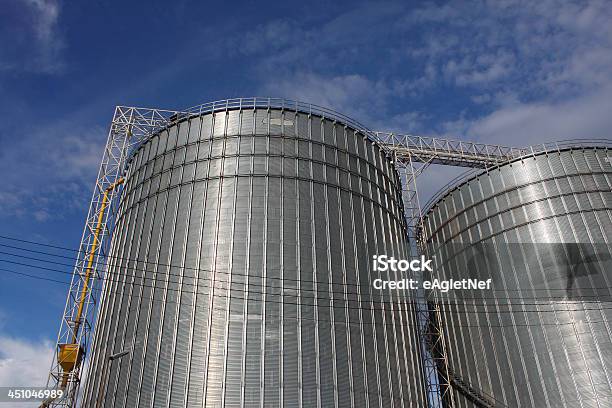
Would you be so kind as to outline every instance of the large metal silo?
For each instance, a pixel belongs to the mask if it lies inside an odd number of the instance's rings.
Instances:
[[[451,396],[457,407],[491,406],[512,407],[612,407],[612,263],[610,257],[610,242],[612,238],[612,168],[609,149],[604,146],[562,148],[527,156],[489,170],[462,183],[442,196],[428,211],[425,218],[423,236],[429,254],[435,257],[434,277],[442,279],[493,279],[491,290],[458,290],[431,294],[439,308],[451,380]]]
[[[84,399],[84,407],[414,407],[425,405],[421,361],[411,304],[403,293],[372,291],[371,260],[376,253],[406,258],[407,252],[399,177],[381,149],[353,126],[336,117],[293,109],[269,108],[229,109],[182,117],[143,143],[130,159],[114,232]]]

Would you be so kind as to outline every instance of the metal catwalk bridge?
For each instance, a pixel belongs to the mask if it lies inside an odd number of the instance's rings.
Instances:
[[[530,153],[532,149],[518,148],[457,140],[382,132],[374,132],[376,140],[388,150],[403,160],[410,159],[415,162],[475,168],[487,168]]]

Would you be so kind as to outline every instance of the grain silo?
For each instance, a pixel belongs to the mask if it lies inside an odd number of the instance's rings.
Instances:
[[[458,407],[491,406],[524,407],[612,407],[612,267],[610,245],[612,226],[612,170],[609,147],[572,146],[532,154],[492,168],[463,182],[447,192],[429,208],[425,218],[423,237],[430,255],[435,256],[434,276],[443,279],[492,279],[492,290],[451,291],[432,295],[438,305],[447,348],[448,370],[452,381],[467,390],[477,390],[479,402],[454,385],[449,395]]]
[[[126,181],[116,218],[103,297],[101,301],[83,401],[83,407],[425,407],[420,348],[407,293],[372,291],[371,255],[383,253],[400,258],[408,256],[398,174],[384,152],[350,121],[338,115],[314,110],[260,107],[220,109],[172,118],[172,122],[143,142],[130,157],[125,174]]]

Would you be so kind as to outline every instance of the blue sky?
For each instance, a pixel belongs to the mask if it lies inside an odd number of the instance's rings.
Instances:
[[[320,104],[350,115],[371,128],[466,139],[517,146],[564,139],[609,137],[612,119],[612,9],[607,1],[566,1],[544,0],[527,4],[515,0],[450,2],[196,2],[182,1],[145,3],[108,1],[74,2],[55,0],[3,0],[0,15],[0,234],[76,248],[113,109],[116,104],[178,109],[213,100],[241,96],[279,96]],[[0,272],[0,385],[34,382],[45,375],[65,298],[65,286],[27,279]],[[433,169],[425,186],[429,194],[456,170]]]

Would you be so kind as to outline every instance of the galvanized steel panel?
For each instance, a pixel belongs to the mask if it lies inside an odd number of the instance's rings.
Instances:
[[[604,148],[574,148],[539,154],[498,167],[471,179],[449,192],[430,208],[425,219],[424,237],[430,254],[436,254],[436,272],[441,279],[475,277],[482,279],[493,278],[494,290],[439,294],[436,301],[440,304],[451,372],[492,399],[500,406],[519,407],[612,407],[612,283],[610,251],[612,224],[611,188],[612,172],[608,150]],[[461,393],[454,389],[452,395],[458,407],[474,407]]]
[[[99,399],[107,407],[412,407],[425,405],[421,362],[412,306],[405,294],[371,291],[371,255],[382,253],[397,257],[408,256],[398,177],[383,152],[366,137],[345,124],[300,112],[260,108],[211,113],[186,119],[158,133],[140,147],[130,161],[115,231],[95,347],[98,351],[90,369],[85,406],[94,406]],[[104,357],[125,349],[133,350],[129,356],[110,362]]]

